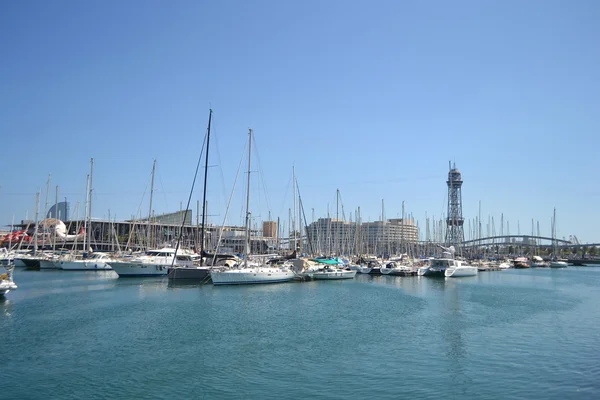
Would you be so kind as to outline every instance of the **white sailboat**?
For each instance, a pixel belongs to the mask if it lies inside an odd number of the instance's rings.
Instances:
[[[84,255],[68,254],[60,257],[54,264],[59,268],[63,270],[80,271],[99,271],[112,269],[109,263],[110,257],[104,253],[88,253],[88,247],[91,252],[91,220],[92,198],[92,190],[94,159],[91,157],[90,166],[90,173],[87,185],[90,192],[86,191],[86,200],[84,228],[81,231],[84,235],[83,247]]]
[[[243,264],[237,268],[225,269],[215,269],[211,270],[211,278],[214,285],[254,284],[265,283],[274,283],[291,281],[295,276],[294,272],[288,268],[276,267],[260,264],[251,265],[248,261],[250,252],[250,213],[249,209],[250,195],[251,147],[252,149],[252,129],[249,129],[249,136],[248,170],[247,187],[246,210],[246,234],[245,255]]]

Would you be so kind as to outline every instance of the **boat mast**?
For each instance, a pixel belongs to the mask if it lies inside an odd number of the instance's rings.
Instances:
[[[246,253],[244,259],[244,267],[247,267],[247,263],[250,252],[250,213],[249,209],[250,199],[250,184],[251,162],[252,135],[253,132],[252,129],[249,129],[249,142],[248,165],[247,190],[246,207],[246,238],[245,249]]]
[[[36,192],[36,204],[35,225],[33,238],[34,246],[33,251],[33,255],[35,256],[37,252],[37,247],[38,227],[39,212],[40,200],[40,192]]]
[[[58,192],[59,188],[57,184],[55,195],[56,195],[55,200],[54,218],[55,220],[54,230],[53,237],[53,253],[56,249],[56,232],[58,217]]]
[[[94,158],[91,158],[90,165],[91,163],[89,182],[89,201],[87,219],[88,217],[88,224],[89,232],[86,232],[86,235],[88,235],[88,246],[91,250],[92,232],[92,224],[91,220],[92,210],[92,205],[93,183]],[[84,250],[87,251],[85,248],[84,246]]]
[[[88,206],[89,186],[90,178],[89,173],[86,178],[85,202],[84,225],[84,229],[83,248],[83,252],[87,251],[86,250],[87,239],[88,231]]]
[[[44,249],[45,248],[46,230],[45,228],[47,227],[45,219],[47,218],[48,210],[48,202],[49,190],[51,178],[51,174],[49,174],[48,177],[47,181],[47,185],[45,197],[45,205],[43,218],[44,222],[44,229],[42,237],[42,249]]]
[[[203,206],[201,227],[200,238],[200,261],[202,266],[202,255],[204,251],[204,237],[205,227],[206,205],[207,177],[208,169],[208,155],[209,149],[210,133],[212,114],[212,108],[209,111],[209,118],[207,132],[206,154],[205,165],[204,177],[203,200]]]
[[[297,239],[296,226],[297,207],[296,202],[296,183],[295,166],[293,166],[293,211],[292,226],[292,230],[294,237],[293,243],[294,247],[294,251],[296,251],[298,247]]]
[[[148,238],[148,250],[151,246],[151,242],[152,240],[151,236],[151,231],[152,209],[153,192],[154,184],[155,170],[156,164],[156,158],[153,163],[152,173],[151,178],[151,187],[149,203],[149,210],[147,226]]]

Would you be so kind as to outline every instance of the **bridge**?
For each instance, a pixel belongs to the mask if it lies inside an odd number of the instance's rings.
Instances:
[[[494,236],[482,238],[463,241],[463,245],[468,246],[473,246],[493,244],[503,244],[497,240],[502,240],[508,244],[519,244],[527,246],[528,245],[538,245],[535,243],[531,243],[532,240],[538,241],[539,240],[546,240],[551,242],[553,241],[560,245],[570,245],[573,243],[567,240],[547,237],[540,236],[524,235],[504,235],[502,236]],[[511,241],[511,239],[521,239],[518,241]],[[492,241],[494,243],[488,243]]]

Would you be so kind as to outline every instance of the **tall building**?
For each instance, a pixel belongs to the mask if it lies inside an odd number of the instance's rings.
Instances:
[[[446,221],[447,225],[445,243],[449,246],[453,245],[458,253],[464,241],[464,228],[463,230],[464,220],[462,214],[462,201],[461,188],[463,183],[461,174],[458,169],[450,164],[447,183],[448,189],[448,208]]]
[[[64,221],[68,221],[69,217],[68,213],[69,207],[68,202],[64,201],[66,202],[59,202],[56,204],[51,206],[47,213],[46,218],[55,218]]]
[[[263,236],[265,237],[274,238],[276,239],[278,235],[277,234],[277,222],[275,221],[264,221],[263,224]]]
[[[392,219],[359,224],[331,218],[320,218],[308,226],[308,233],[307,238],[315,252],[327,254],[396,254],[407,251],[407,246],[414,244],[418,241],[418,228],[412,220]]]

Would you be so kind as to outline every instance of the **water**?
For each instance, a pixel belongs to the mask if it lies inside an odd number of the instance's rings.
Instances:
[[[600,397],[600,351],[598,323],[600,315],[600,267],[570,267],[566,269],[515,270],[480,273],[478,277],[445,280],[425,277],[358,276],[355,280],[230,287],[170,285],[166,279],[117,279],[113,272],[15,271],[18,290],[9,293],[0,306],[2,386],[0,399],[94,399],[117,398],[160,399],[187,398],[262,398],[361,399],[369,398],[588,399]]]

